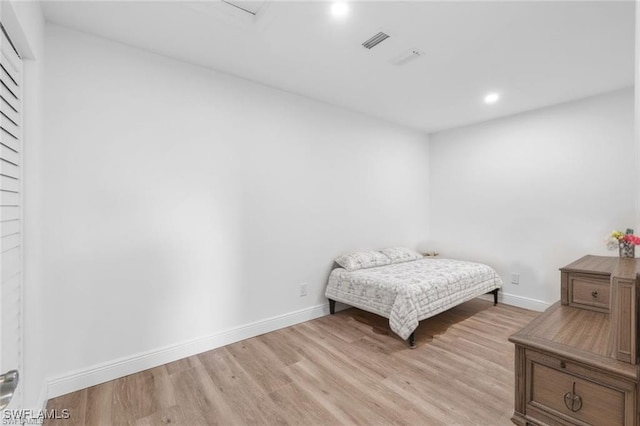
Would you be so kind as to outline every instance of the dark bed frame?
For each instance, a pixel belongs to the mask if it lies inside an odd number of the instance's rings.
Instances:
[[[415,339],[415,332],[412,332],[408,339],[408,344],[411,349],[415,349],[416,348]],[[498,293],[500,289],[498,288],[497,288],[485,294],[493,294],[494,298],[494,305],[495,307],[498,303]],[[331,315],[335,314],[335,307],[336,301],[331,299],[327,299],[329,300],[330,313]]]

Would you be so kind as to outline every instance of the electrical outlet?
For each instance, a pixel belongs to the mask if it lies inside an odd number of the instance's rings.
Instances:
[[[515,285],[519,285],[520,275],[519,273],[512,273],[511,276],[511,283]]]
[[[307,296],[307,283],[304,283],[300,284],[300,297],[304,297]]]

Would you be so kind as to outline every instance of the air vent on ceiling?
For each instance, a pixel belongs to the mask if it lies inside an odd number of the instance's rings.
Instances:
[[[240,10],[255,16],[259,11],[264,4],[264,1],[254,1],[232,0],[222,0],[222,2],[227,4]]]
[[[389,35],[384,33],[385,32],[380,32],[375,35],[366,41],[361,44],[365,47],[365,48],[370,49],[376,46],[382,42],[390,37]]]

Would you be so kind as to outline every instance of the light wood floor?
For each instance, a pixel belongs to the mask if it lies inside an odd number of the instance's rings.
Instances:
[[[421,323],[416,333],[418,348],[413,350],[391,332],[385,319],[356,309],[352,309],[247,340],[53,399],[48,404],[49,409],[70,409],[71,419],[45,423],[49,425],[123,425],[288,424],[303,425],[330,424],[485,425],[489,426],[509,425],[513,407],[513,346],[506,338],[538,315],[530,311],[476,299]]]

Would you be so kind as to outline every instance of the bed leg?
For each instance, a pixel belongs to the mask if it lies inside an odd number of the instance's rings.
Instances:
[[[495,289],[492,291],[494,298],[494,306],[497,306],[498,302],[498,293],[499,289]]]
[[[409,345],[410,349],[414,349],[416,348],[415,339],[415,332],[412,332],[409,337],[408,340]]]
[[[329,302],[330,312],[331,315],[335,314],[335,300],[329,299],[328,298]]]

